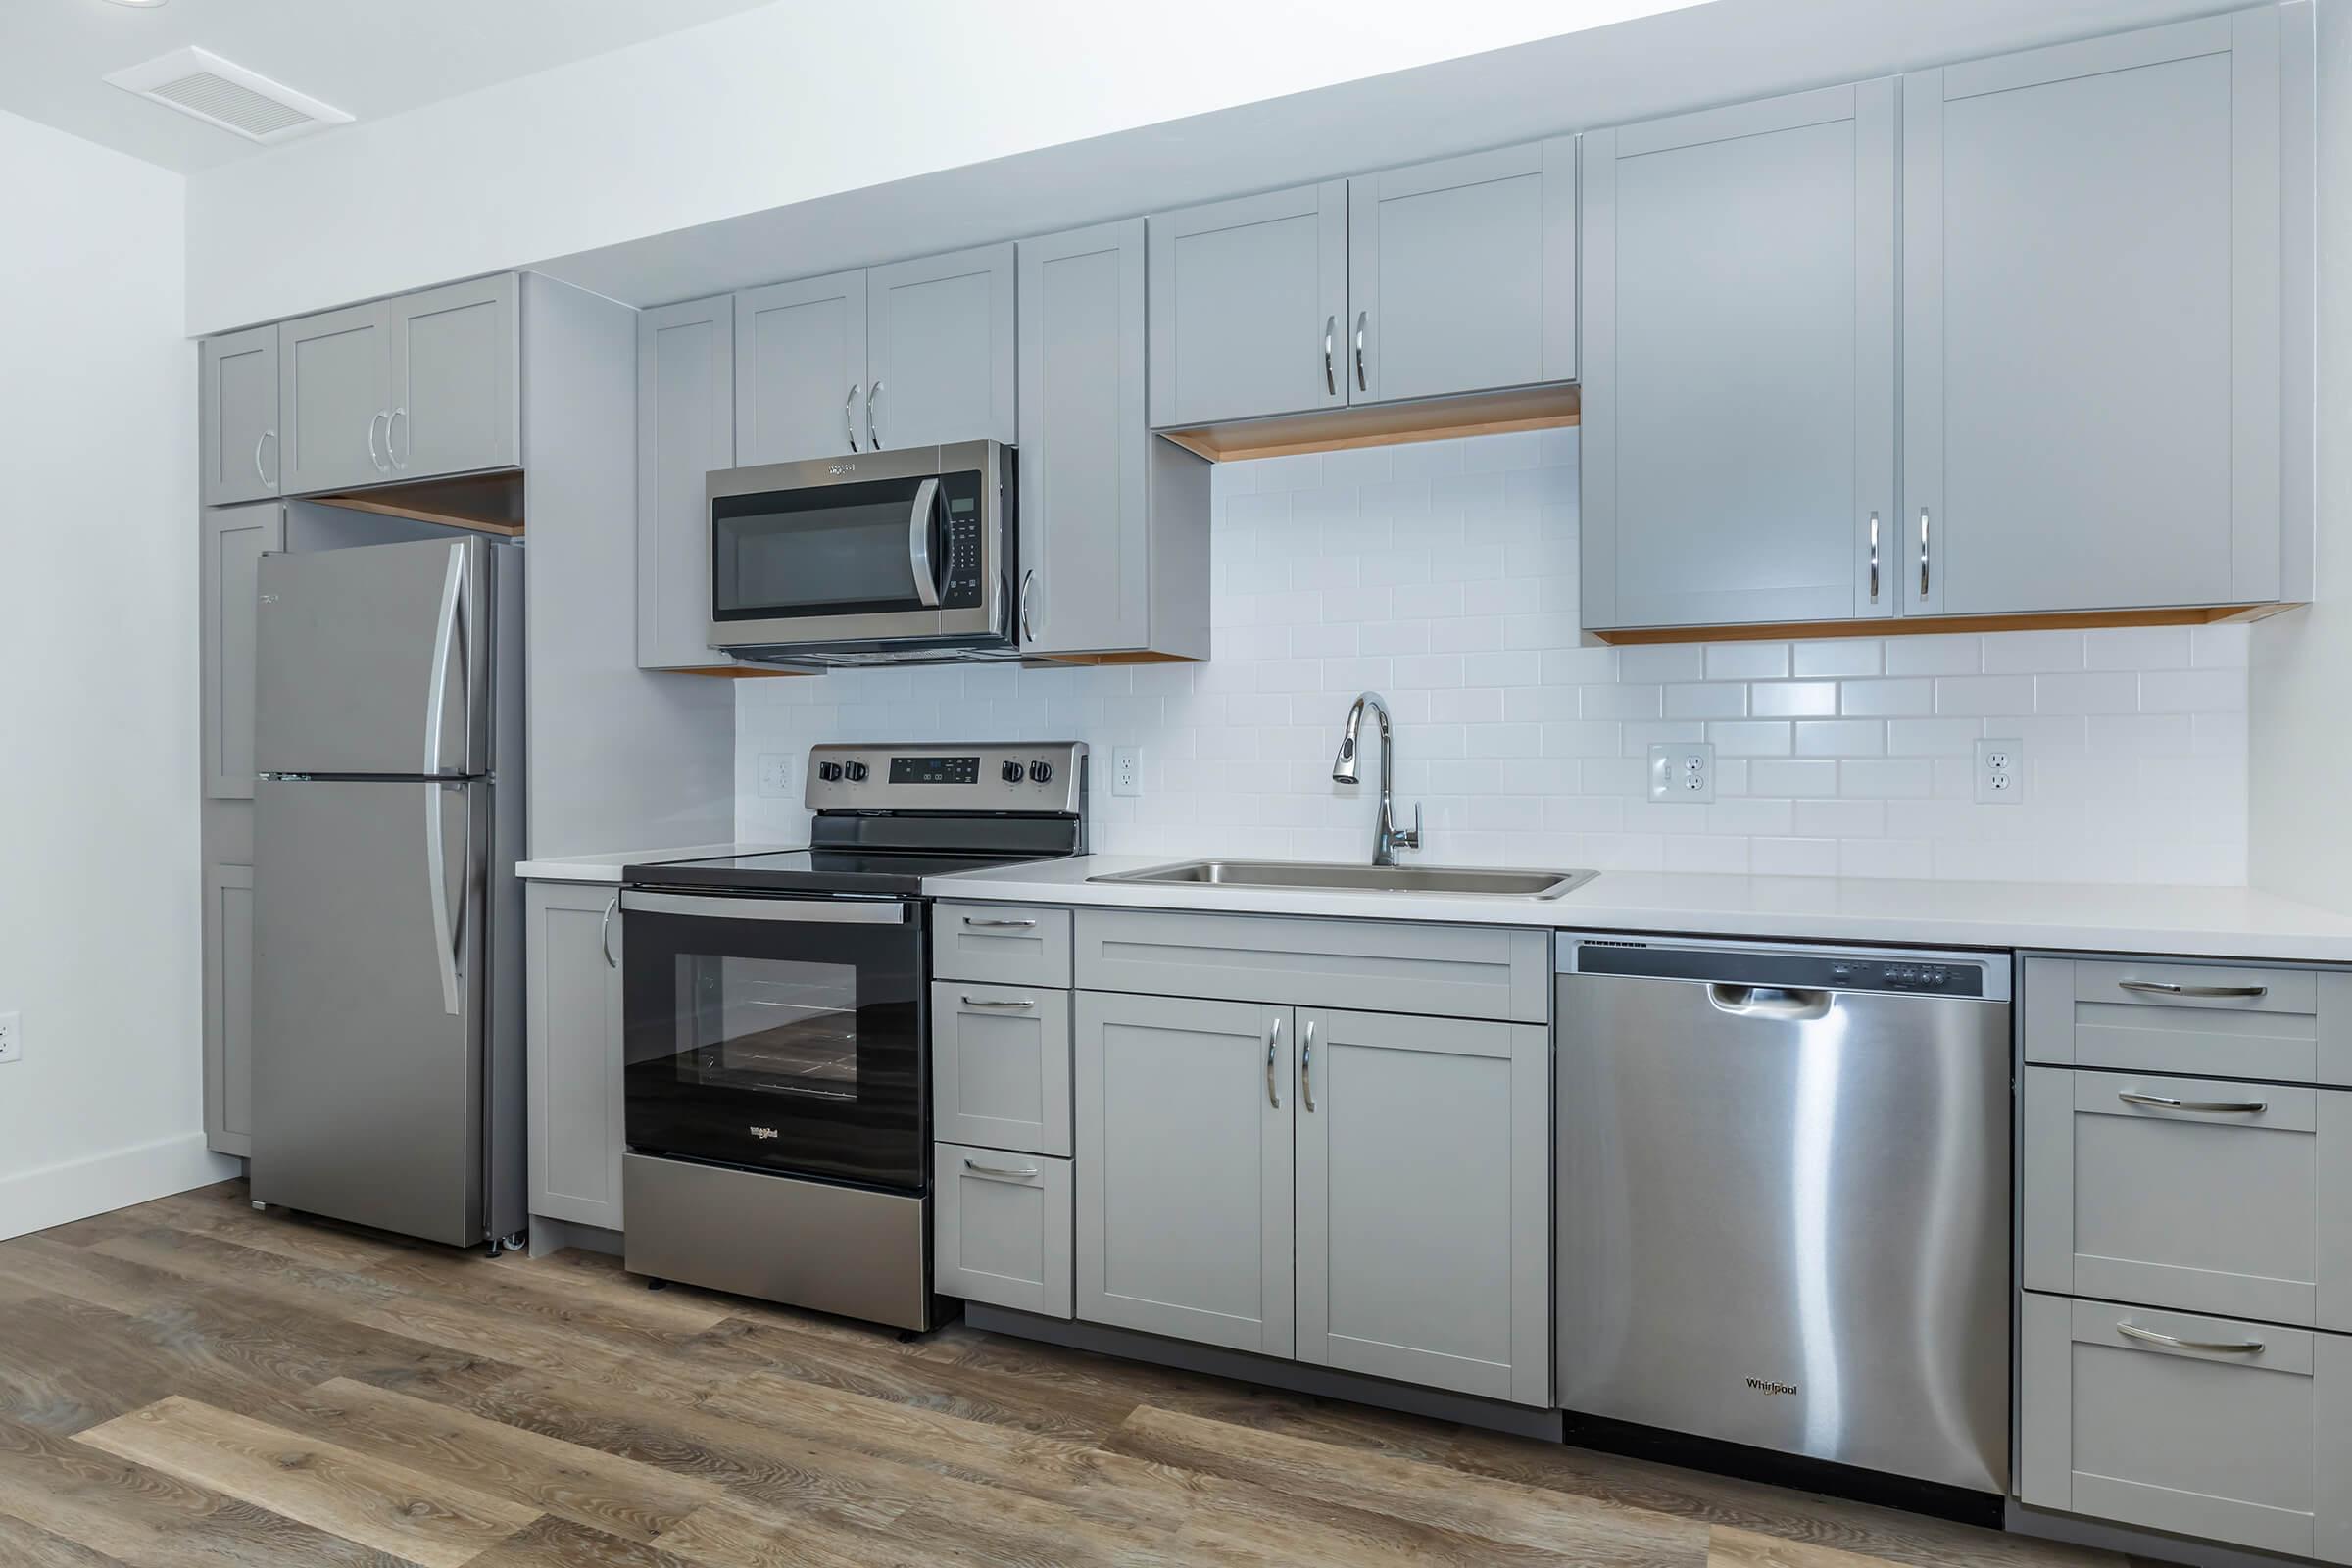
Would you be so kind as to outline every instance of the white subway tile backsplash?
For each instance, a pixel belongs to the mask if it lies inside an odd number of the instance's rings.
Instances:
[[[1347,704],[1365,686],[1382,691],[1395,714],[1398,805],[1425,807],[1431,860],[1728,873],[2242,883],[2245,874],[2247,631],[2242,625],[1585,647],[1577,621],[1576,432],[1563,429],[1219,465],[1212,476],[1214,661],[1200,664],[1038,668],[984,665],[843,671],[812,679],[736,683],[739,835],[788,840],[806,829],[798,804],[757,795],[757,758],[830,740],[1086,739],[1097,745],[1094,843],[1106,852],[1361,858],[1368,853],[1376,787],[1333,785],[1327,774]],[[1718,747],[1714,805],[1655,805],[1647,799],[1647,745],[1704,738]],[[1982,735],[2024,739],[2031,761],[2026,801],[1994,808],[1973,802],[1971,748]],[[1144,747],[1145,795],[1113,798],[1102,784],[1113,744]]]

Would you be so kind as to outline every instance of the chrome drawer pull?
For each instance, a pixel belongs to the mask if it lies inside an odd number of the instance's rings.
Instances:
[[[2235,1342],[2212,1342],[2187,1340],[2141,1328],[2127,1322],[2119,1322],[2116,1326],[2118,1332],[2130,1338],[2170,1348],[2222,1353],[2253,1354],[2265,1350],[2265,1343],[2257,1341]]]
[[[1035,999],[1004,1000],[978,999],[965,994],[960,1000],[964,1006],[975,1008],[1024,1009],[1036,1006]]]
[[[962,1162],[964,1169],[978,1175],[1004,1179],[1025,1180],[1037,1178],[1041,1173],[1037,1167],[1012,1168],[985,1165],[967,1157]]]
[[[2126,1103],[2165,1109],[2215,1113],[2255,1114],[2267,1110],[2267,1102],[2238,1102],[2196,1101],[2186,1101],[2132,1092],[2119,1092],[2118,1099]]]
[[[1310,1113],[1316,1112],[1316,1104],[1312,1091],[1312,1051],[1314,1032],[1314,1022],[1311,1018],[1304,1026],[1302,1037],[1302,1081],[1303,1108]]]
[[[979,918],[963,916],[963,924],[968,927],[979,928],[1028,929],[1036,927],[1037,921],[1033,919]]]
[[[2133,980],[2118,981],[2120,989],[2138,993],[2209,999],[2257,999],[2267,995],[2268,986],[2206,986]]]
[[[1270,1106],[1277,1109],[1281,1108],[1275,1073],[1278,1045],[1282,1033],[1283,1019],[1279,1014],[1273,1020],[1269,1029],[1265,1067],[1265,1076],[1267,1095]]]

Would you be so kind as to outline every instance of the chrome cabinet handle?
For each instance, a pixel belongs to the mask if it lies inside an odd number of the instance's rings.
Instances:
[[[874,402],[884,389],[884,382],[877,378],[865,393],[865,409],[868,442],[870,449],[877,452],[883,449],[884,442],[880,439]]]
[[[962,1160],[963,1169],[978,1175],[995,1178],[1016,1180],[1032,1180],[1042,1174],[1037,1167],[1003,1167],[984,1164],[967,1157]]]
[[[1925,599],[1930,593],[1930,510],[1923,505],[1920,514],[1920,596]]]
[[[2258,1341],[2230,1342],[2211,1342],[2184,1339],[2142,1328],[2128,1322],[2117,1322],[2117,1332],[2130,1338],[2170,1348],[2224,1353],[2250,1354],[2265,1350],[2265,1343]]]
[[[618,968],[610,947],[610,922],[618,906],[619,899],[616,893],[604,912],[600,925],[600,946],[604,959],[609,968]]]
[[[1368,312],[1359,311],[1354,336],[1354,352],[1357,386],[1359,390],[1368,390],[1365,368],[1365,333]]]
[[[1308,1113],[1316,1112],[1316,1102],[1313,1097],[1311,1079],[1311,1063],[1315,1022],[1311,1019],[1304,1024],[1302,1032],[1302,1105]]]
[[[2244,986],[2207,986],[2134,980],[2118,981],[2120,989],[2139,993],[2208,999],[2256,999],[2267,995],[2268,987],[2264,985]]]
[[[1337,388],[1333,358],[1337,319],[1335,315],[1327,317],[1324,338],[1323,360],[1328,395],[1337,396]]]
[[[2210,1113],[2256,1114],[2267,1110],[2267,1102],[2225,1102],[2189,1101],[2132,1092],[2118,1092],[2118,1100],[2130,1104],[2164,1109]]]
[[[1036,573],[1033,567],[1024,573],[1020,597],[1020,619],[1023,642],[1034,642],[1036,638],[1033,621],[1033,591],[1036,579]]]
[[[277,433],[273,430],[266,430],[257,436],[254,448],[253,460],[258,481],[267,486],[272,483],[264,466],[262,456],[264,444],[275,442]]]
[[[1275,1073],[1277,1053],[1283,1025],[1283,1018],[1278,1014],[1273,1020],[1269,1030],[1265,1068],[1266,1089],[1270,1106],[1277,1109],[1281,1108]]]
[[[908,539],[909,563],[918,601],[923,607],[936,608],[940,601],[936,572],[931,558],[931,522],[939,492],[939,479],[935,476],[924,478],[919,484],[910,509]]]
[[[1880,514],[1874,510],[1869,516],[1869,596],[1874,603],[1879,599],[1881,590],[1880,550]]]
[[[961,920],[966,927],[981,928],[1029,929],[1036,927],[1037,921],[1032,918],[980,918],[966,915]]]
[[[973,1008],[1027,1009],[1036,1006],[1035,999],[1002,1000],[980,999],[967,995],[961,995],[960,1001],[964,1006]]]
[[[854,381],[849,388],[843,411],[847,435],[852,452],[856,453],[860,451],[858,438],[855,414],[860,388],[859,383]]]
[[[371,465],[379,472],[390,472],[388,464],[378,451],[376,428],[378,420],[389,421],[388,411],[378,411],[369,419],[368,429],[368,444]]]
[[[387,458],[395,467],[404,468],[408,466],[408,458],[397,451],[394,433],[396,423],[410,419],[405,407],[394,408],[386,416],[385,429],[385,449]]]

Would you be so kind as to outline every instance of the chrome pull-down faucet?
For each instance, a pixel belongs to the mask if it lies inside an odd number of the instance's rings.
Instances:
[[[1408,830],[1396,827],[1391,794],[1394,748],[1391,714],[1383,699],[1376,692],[1364,691],[1354,701],[1347,714],[1343,738],[1333,765],[1332,777],[1335,782],[1353,784],[1359,782],[1358,762],[1360,725],[1367,706],[1377,714],[1382,750],[1379,796],[1372,865],[1396,866],[1396,851],[1402,849],[1419,850],[1422,846],[1422,816],[1420,804],[1415,804],[1414,826]]]

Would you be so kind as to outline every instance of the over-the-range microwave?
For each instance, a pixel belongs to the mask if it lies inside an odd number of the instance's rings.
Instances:
[[[741,658],[785,663],[849,664],[1020,657],[1011,587],[1017,578],[1016,450],[995,441],[971,441],[711,471],[705,481],[710,566],[710,645]]]

